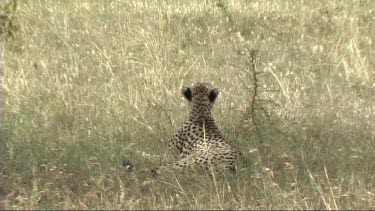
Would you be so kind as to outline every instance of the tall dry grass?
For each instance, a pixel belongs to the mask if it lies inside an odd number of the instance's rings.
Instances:
[[[1,131],[0,207],[6,209],[374,209],[374,155],[375,85],[374,58],[375,10],[372,1],[217,1],[122,1],[118,0],[78,1],[33,0],[20,2],[17,16],[21,27],[15,39],[6,43],[4,88],[5,96],[4,126]],[[226,138],[243,151],[247,158],[236,175],[219,176],[212,181],[208,176],[199,174],[172,174],[160,180],[152,180],[150,169],[172,159],[167,150],[167,140],[187,115],[187,104],[181,97],[180,90],[183,84],[190,84],[199,81],[209,81],[222,90],[214,112],[215,118]],[[258,90],[253,115],[251,109],[254,86],[248,50],[257,51],[255,64]],[[135,165],[134,172],[126,172],[122,166],[123,159],[130,159]]]

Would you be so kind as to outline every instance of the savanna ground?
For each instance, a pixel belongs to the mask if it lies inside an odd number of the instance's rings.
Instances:
[[[47,0],[19,1],[16,16],[19,29],[16,35],[5,44],[3,89],[4,95],[4,114],[1,132],[0,208],[7,209],[375,209],[375,79],[375,4],[371,1],[312,1],[278,0],[174,1],[69,0],[65,1]],[[173,159],[167,149],[167,142],[177,126],[186,119],[188,106],[180,92],[182,85],[199,81],[209,81],[222,90],[213,113],[225,137],[246,155],[248,161],[240,163],[238,174],[211,178],[202,174],[172,174],[153,180],[149,170]],[[124,158],[134,162],[134,172],[127,172],[122,165]]]

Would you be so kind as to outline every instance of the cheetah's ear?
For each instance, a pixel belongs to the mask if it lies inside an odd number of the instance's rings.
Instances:
[[[184,88],[183,86],[182,93],[188,101],[191,101],[192,99],[192,93],[190,88],[186,86]]]
[[[214,89],[210,92],[209,96],[208,96],[211,103],[213,103],[216,99],[219,93],[219,89],[216,88]]]

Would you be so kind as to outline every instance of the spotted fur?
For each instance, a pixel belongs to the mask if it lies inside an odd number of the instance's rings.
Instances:
[[[160,174],[163,170],[177,170],[198,169],[211,170],[216,169],[220,171],[237,171],[237,159],[241,153],[232,146],[224,139],[211,114],[215,101],[219,93],[219,90],[208,83],[198,83],[191,87],[185,87],[182,89],[182,93],[189,102],[190,106],[189,119],[179,127],[177,131],[172,137],[169,142],[169,148],[173,153],[178,155],[180,160],[172,164],[160,167],[158,170],[153,170],[154,175]]]

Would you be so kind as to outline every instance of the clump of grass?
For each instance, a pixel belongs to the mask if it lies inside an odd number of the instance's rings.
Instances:
[[[373,146],[374,95],[373,72],[374,8],[371,1],[350,2],[238,1],[222,1],[225,12],[213,2],[189,1],[92,1],[45,1],[19,2],[18,20],[21,26],[16,39],[7,43],[5,55],[4,106],[4,126],[1,131],[0,208],[12,209],[226,209],[374,209],[374,151]],[[150,169],[171,159],[167,149],[167,142],[175,127],[187,117],[187,106],[180,95],[181,85],[207,80],[222,89],[214,114],[225,137],[246,154],[249,163],[241,167],[236,175],[218,176],[212,181],[207,175],[170,174],[161,180],[152,180]],[[249,64],[248,48],[257,50],[256,71],[260,72],[257,100],[259,106],[254,109],[263,143],[259,140],[254,123],[250,115],[253,83],[248,74]],[[134,172],[128,172],[122,166],[123,158],[130,159],[134,164]]]
[[[20,26],[16,23],[17,21],[17,17],[16,13],[18,2],[18,0],[10,0],[8,1],[4,1],[0,6],[0,34],[2,41],[7,38],[14,37],[19,27]]]

